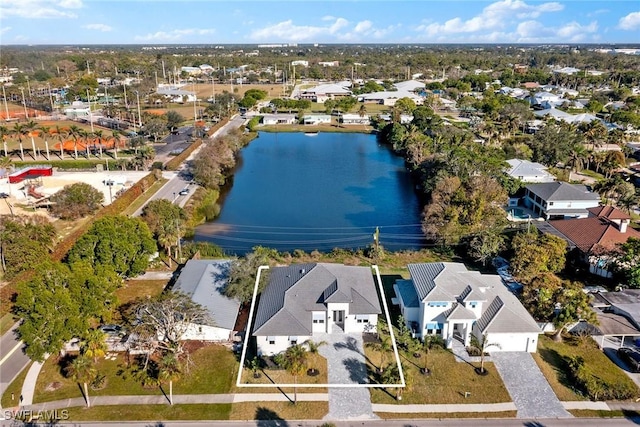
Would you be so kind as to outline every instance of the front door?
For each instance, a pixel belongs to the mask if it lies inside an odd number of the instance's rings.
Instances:
[[[335,323],[342,324],[344,319],[344,311],[340,310],[334,310],[333,313],[333,320]]]

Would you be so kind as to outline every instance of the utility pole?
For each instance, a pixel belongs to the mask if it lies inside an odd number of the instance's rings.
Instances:
[[[89,89],[87,89],[87,98],[89,105],[89,117],[91,129],[92,134],[94,132],[94,128],[92,115],[90,98],[89,93]],[[87,145],[88,147],[88,143],[87,141]]]
[[[3,83],[2,88],[2,90],[4,102],[5,110],[5,120],[7,121],[10,119],[8,107],[6,94],[5,90],[5,86]]]
[[[24,88],[21,87],[20,89],[22,94],[23,105],[25,114],[25,119],[28,120],[28,113],[26,105],[25,95],[24,92]]]

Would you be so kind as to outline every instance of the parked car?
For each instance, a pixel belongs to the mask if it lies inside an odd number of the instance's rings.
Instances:
[[[121,326],[118,325],[108,324],[100,327],[100,330],[104,333],[111,336],[118,336],[124,334],[124,332]]]
[[[179,192],[180,193],[178,194],[183,196],[188,194],[189,193],[189,189],[187,188],[183,189]]]
[[[640,372],[640,352],[634,349],[627,347],[622,347],[617,350],[617,355],[632,371],[637,373]]]

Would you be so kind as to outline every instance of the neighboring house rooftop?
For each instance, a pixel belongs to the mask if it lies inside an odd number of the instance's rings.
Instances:
[[[520,179],[525,182],[529,179],[544,180],[551,182],[555,181],[555,177],[547,171],[547,167],[539,163],[533,162],[527,160],[511,159],[506,161],[510,165],[510,169],[506,172],[509,176]]]
[[[276,267],[271,270],[268,284],[262,293],[256,315],[254,335],[275,335],[308,336],[312,334],[312,311],[327,311],[326,303],[349,303],[349,314],[380,314],[381,310],[371,269],[367,267],[347,266],[339,264],[319,263],[309,263],[282,267]]]
[[[531,316],[512,293],[511,294],[498,275],[483,275],[476,271],[468,271],[463,263],[438,262],[434,263],[408,264],[408,267],[417,297],[421,301],[458,301],[446,314],[451,319],[466,319],[477,318],[471,311],[461,305],[459,301],[492,301],[484,310],[478,322],[481,333],[496,333],[539,332],[540,328]]]
[[[526,188],[540,197],[544,200],[549,201],[566,201],[570,200],[581,201],[579,200],[588,201],[599,200],[599,196],[586,188],[586,186],[579,184],[569,184],[565,182],[552,182],[550,183],[539,183],[526,185]]]
[[[226,297],[223,292],[228,280],[231,266],[231,260],[188,260],[174,286],[174,291],[183,293],[191,297],[193,301],[203,306],[208,312],[211,319],[217,327],[233,330],[236,322],[240,307],[240,302],[234,299]]]
[[[613,249],[618,243],[625,243],[630,237],[640,238],[640,232],[639,232],[623,223],[621,227],[620,221],[629,219],[630,217],[617,209],[610,207],[596,207],[588,210],[591,212],[597,212],[601,215],[586,218],[549,221],[549,225],[555,229],[572,244],[585,253],[590,253],[597,247],[605,249]]]

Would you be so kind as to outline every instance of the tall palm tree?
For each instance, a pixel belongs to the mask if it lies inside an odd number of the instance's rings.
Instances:
[[[88,407],[90,407],[90,401],[88,391],[88,383],[94,380],[97,373],[90,358],[85,355],[80,355],[73,360],[67,368],[67,374],[75,381],[83,384],[84,392],[84,396]]]
[[[76,125],[71,125],[69,128],[69,136],[71,136],[74,142],[74,158],[77,159],[78,157],[77,143],[81,135],[83,130]]]
[[[170,405],[173,405],[173,397],[172,393],[173,385],[173,381],[177,381],[180,377],[182,373],[182,367],[179,360],[176,355],[176,354],[172,352],[167,352],[162,358],[159,365],[159,379],[162,381],[169,381],[169,399]]]
[[[102,158],[102,151],[103,135],[103,131],[101,130],[97,130],[93,132],[95,136],[98,144],[99,152],[99,157]],[[95,143],[94,145],[94,150],[95,148]]]
[[[24,160],[24,151],[22,142],[22,138],[23,138],[25,134],[25,130],[22,124],[16,123],[13,128],[13,133],[18,140],[20,149],[20,157],[23,162]]]
[[[0,139],[2,139],[5,157],[8,157],[8,152],[6,139],[12,134],[12,130],[10,129],[6,126],[0,126]]]
[[[496,342],[489,342],[487,334],[482,335],[481,339],[478,339],[475,335],[471,334],[471,347],[479,351],[480,353],[480,366],[478,370],[479,373],[485,373],[486,371],[484,367],[485,360],[485,356],[488,349],[492,347],[501,348],[500,344]]]
[[[432,350],[438,346],[442,346],[443,342],[442,343],[442,338],[436,335],[425,335],[423,339],[422,345],[423,355],[423,367],[421,371],[424,374],[430,374],[430,369],[428,368],[429,356]]]
[[[85,142],[85,155],[88,160],[90,156],[90,152],[89,148],[90,142],[93,138],[94,132],[87,130],[83,130],[81,134]]]
[[[68,130],[67,132],[66,128],[61,128],[60,126],[56,126],[53,130],[53,132],[52,132],[55,137],[59,142],[60,146],[60,158],[64,160],[64,143],[68,135]]]
[[[32,157],[35,161],[36,159],[36,150],[34,137],[39,135],[38,126],[38,124],[32,120],[31,120],[26,123],[22,125],[24,129],[26,134],[30,137],[32,145]]]
[[[119,143],[120,143],[122,136],[121,132],[117,130],[113,130],[112,133],[113,142],[114,146],[114,159],[118,160],[118,153],[117,148]]]
[[[40,126],[40,131],[44,139],[46,154],[46,158],[48,162],[50,159],[50,155],[48,142],[48,138],[51,134],[51,128],[46,126]]]
[[[297,404],[297,378],[305,372],[307,363],[307,351],[301,344],[296,344],[287,349],[284,354],[284,364],[285,368],[294,378],[294,404]]]

